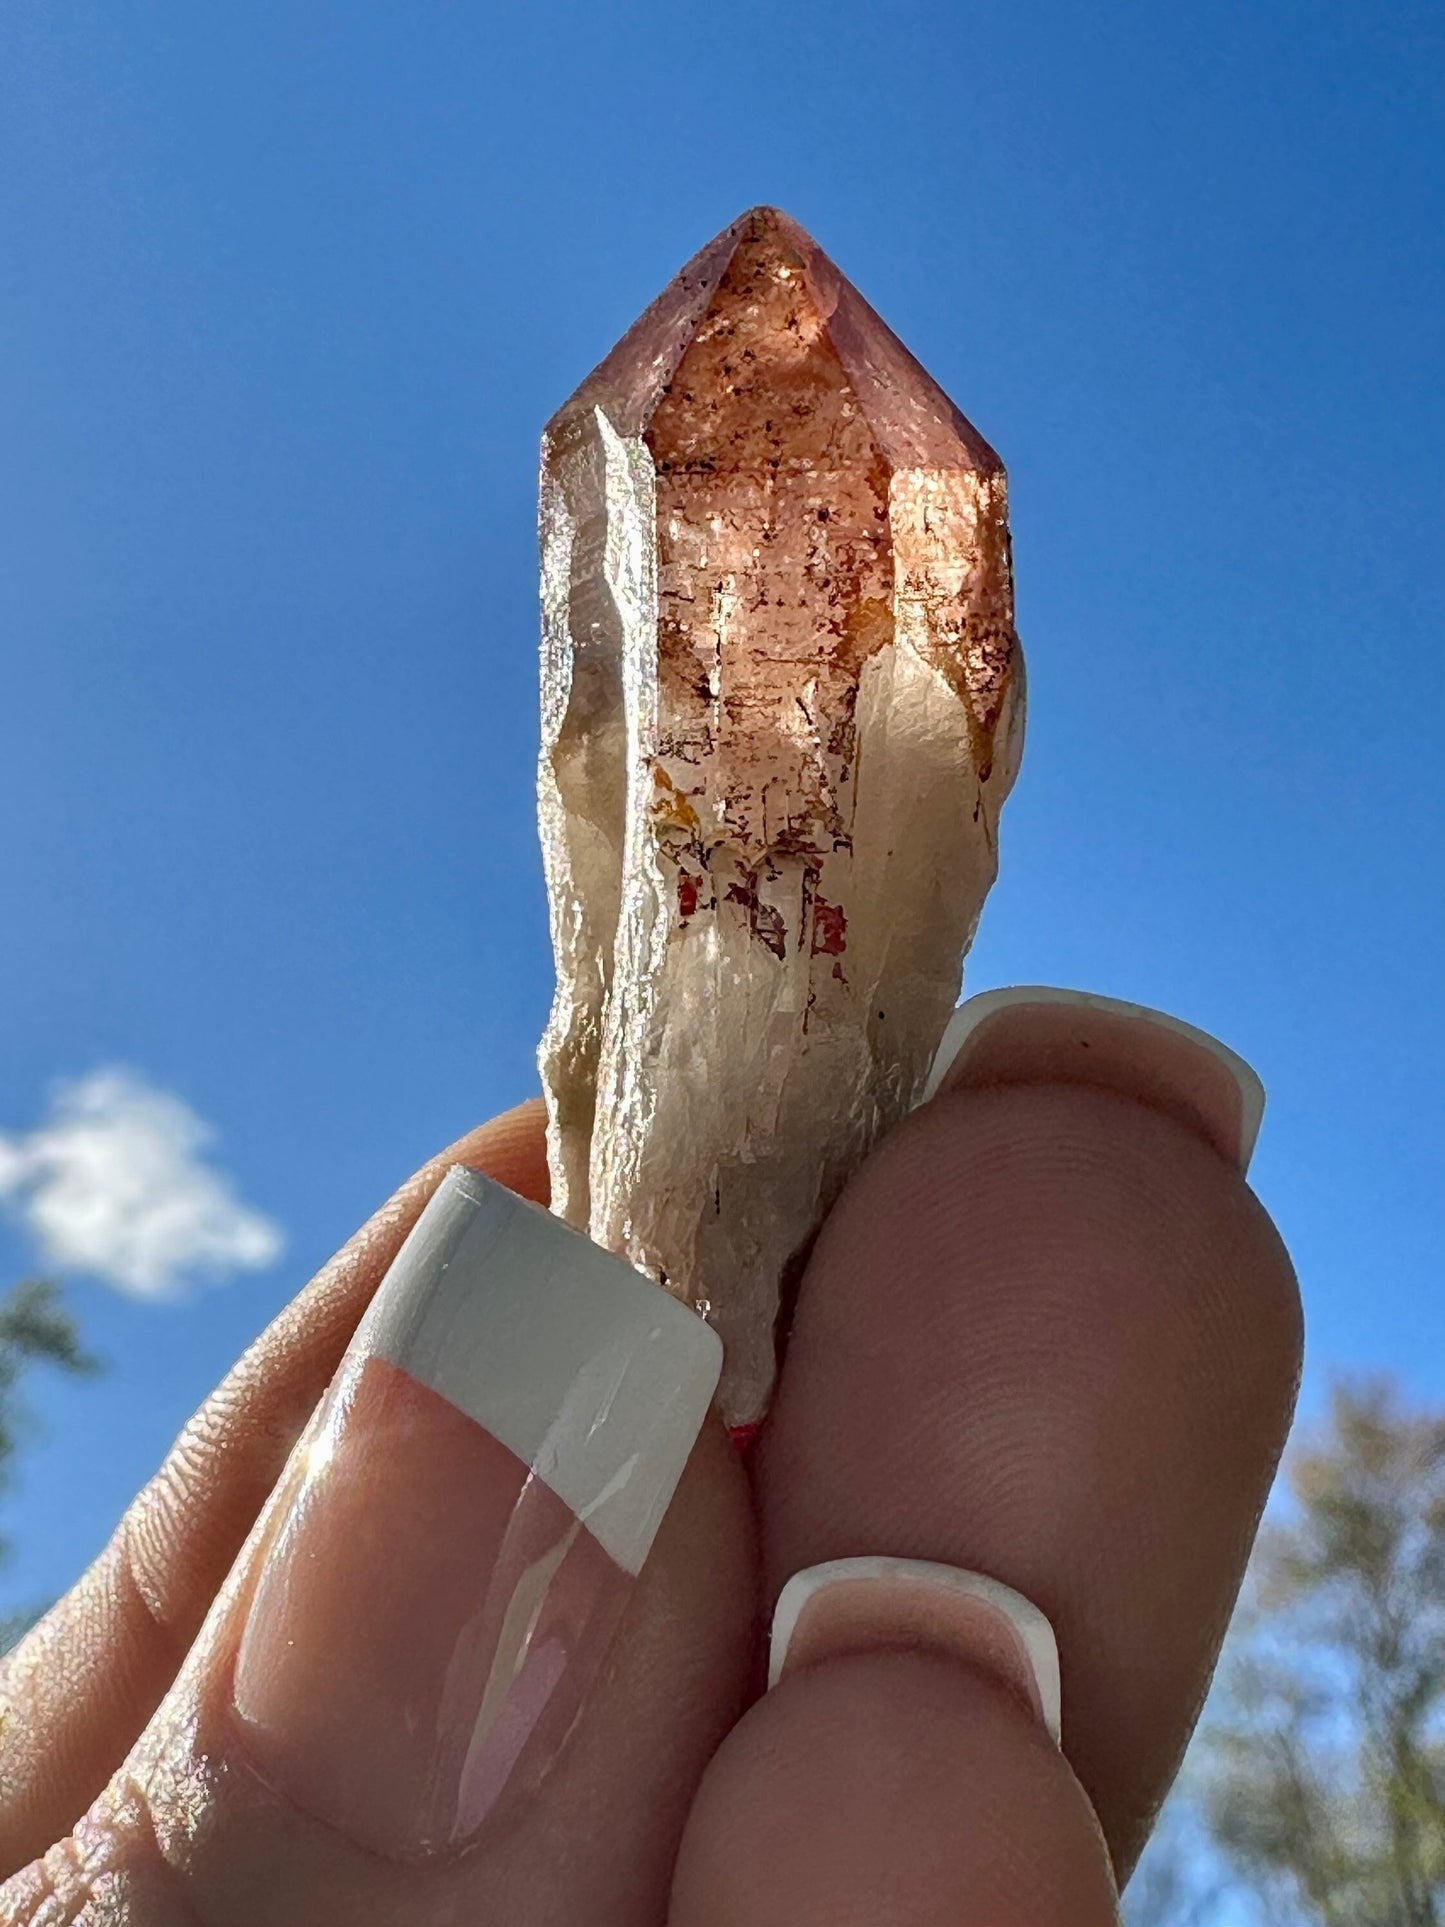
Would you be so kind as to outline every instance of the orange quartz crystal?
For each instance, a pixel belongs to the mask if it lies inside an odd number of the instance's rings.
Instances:
[[[915,1103],[961,982],[961,963],[996,868],[996,822],[1022,748],[1023,680],[1013,616],[1005,473],[996,455],[807,234],[781,212],[762,207],[734,222],[687,265],[547,426],[542,453],[543,731],[539,792],[558,984],[540,1055],[548,1106],[554,1209],[703,1310],[725,1341],[722,1411],[733,1426],[764,1413],[776,1370],[783,1285],[829,1204],[877,1135]]]

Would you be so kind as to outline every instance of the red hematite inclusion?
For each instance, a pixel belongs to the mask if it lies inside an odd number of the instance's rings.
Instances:
[[[751,1417],[765,1396],[777,1275],[876,1130],[910,1102],[958,989],[960,959],[995,867],[994,824],[1016,761],[1022,711],[1002,466],[999,458],[809,236],[783,213],[762,207],[740,218],[690,262],[553,419],[544,442],[544,739],[542,809],[561,986],[542,1060],[552,1106],[554,1194],[563,1213],[709,1309],[729,1349],[723,1391],[749,1377]],[[707,1247],[770,1279],[741,1291],[703,1274]],[[650,1205],[642,1190],[678,1183],[713,1208]],[[602,1091],[620,1150],[592,1132]],[[720,1056],[746,1081],[730,1106]]]

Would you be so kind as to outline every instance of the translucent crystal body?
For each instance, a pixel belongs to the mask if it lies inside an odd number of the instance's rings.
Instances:
[[[556,1000],[539,1056],[548,1103],[554,1210],[703,1309],[725,1342],[722,1409],[732,1425],[760,1418],[772,1387],[780,1294],[828,1204],[879,1133],[914,1104],[961,983],[961,962],[996,870],[997,810],[1015,774],[1022,735],[1022,670],[1014,631],[1004,469],[994,453],[808,236],[777,210],[757,209],[723,232],[690,262],[547,426],[542,455],[543,722],[539,801],[557,971]]]

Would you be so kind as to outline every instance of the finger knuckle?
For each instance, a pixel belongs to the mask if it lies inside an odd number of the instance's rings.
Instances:
[[[0,1921],[7,1927],[202,1927],[174,1872],[160,1854],[146,1803],[138,1790],[116,1781],[86,1815],[76,1831],[0,1886]]]

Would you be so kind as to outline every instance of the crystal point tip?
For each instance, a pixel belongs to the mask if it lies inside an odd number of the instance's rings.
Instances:
[[[799,222],[777,206],[762,204],[748,209],[697,252],[655,299],[552,420],[548,434],[554,436],[583,413],[600,406],[620,434],[646,434],[684,356],[702,334],[764,338],[778,348],[824,340],[836,363],[837,374],[892,467],[926,466],[1002,475],[1004,467],[994,450]],[[791,315],[780,320],[778,295],[788,296]]]

